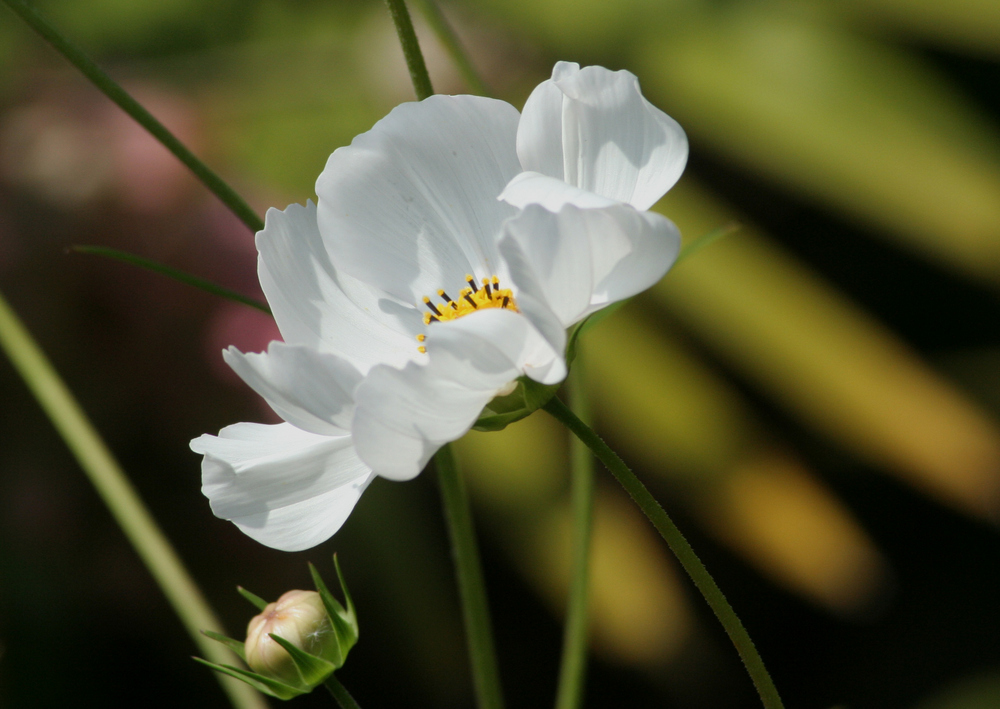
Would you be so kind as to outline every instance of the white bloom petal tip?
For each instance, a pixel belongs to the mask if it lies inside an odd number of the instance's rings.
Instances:
[[[329,538],[341,527],[374,475],[359,459],[348,436],[332,437],[315,435],[288,424],[269,425],[241,423],[222,428],[218,436],[204,435],[191,441],[191,450],[204,456],[202,467],[202,492],[209,500],[215,516],[232,521],[246,534],[264,545],[284,551],[297,551],[313,547]]]
[[[678,180],[686,164],[688,152],[688,139],[679,124],[644,98],[635,75],[627,71],[612,71],[598,66],[580,67],[576,64],[561,62],[554,67],[552,78],[537,86],[525,104],[517,135],[517,153],[524,170],[538,172],[609,199],[630,204],[640,210],[648,209]]]

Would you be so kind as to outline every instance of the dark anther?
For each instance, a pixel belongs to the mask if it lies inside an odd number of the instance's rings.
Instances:
[[[474,309],[478,309],[478,307],[475,302],[472,298],[470,294],[466,294],[464,297],[472,306]]]

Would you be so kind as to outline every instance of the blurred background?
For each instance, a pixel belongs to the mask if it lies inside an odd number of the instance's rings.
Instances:
[[[617,0],[455,0],[442,6],[494,95],[519,106],[558,59],[632,70],[650,100],[682,122],[692,142],[688,172],[657,208],[678,222],[687,243],[733,220],[743,227],[683,262],[664,281],[587,334],[580,357],[598,428],[650,486],[688,536],[748,627],[790,708],[981,709],[1000,706],[1000,6],[995,0]],[[332,580],[331,553],[338,552],[360,613],[361,639],[339,676],[364,707],[468,707],[472,698],[455,590],[433,475],[408,483],[374,482],[341,532],[317,549],[291,555],[262,547],[212,515],[200,488],[199,458],[187,448],[188,439],[238,421],[274,421],[274,415],[220,361],[224,345],[257,351],[278,333],[265,315],[125,265],[66,251],[76,244],[122,248],[259,297],[252,234],[164,151],[6,9],[0,12],[0,288],[53,359],[235,637],[254,611],[233,590],[238,583],[269,599],[308,583],[309,559]],[[328,155],[413,94],[385,6],[375,0],[161,0],[44,0],[38,7],[262,212],[308,199]],[[87,481],[7,361],[0,362],[0,707],[129,706],[151,699],[188,708],[226,705],[213,676],[188,658],[196,650]],[[589,707],[750,708],[760,704],[726,636],[653,531],[604,471],[598,470]],[[568,564],[567,438],[552,420],[540,413],[497,434],[469,434],[457,449],[474,495],[509,707],[550,707],[554,693]],[[437,92],[468,91],[414,3],[413,10]],[[319,692],[296,705],[331,706]]]

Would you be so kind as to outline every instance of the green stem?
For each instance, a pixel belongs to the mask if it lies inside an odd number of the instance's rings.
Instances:
[[[484,96],[490,96],[490,91],[476,70],[453,28],[441,11],[439,6],[435,0],[413,0],[419,7],[425,19],[458,68],[472,93]]]
[[[437,453],[434,458],[453,555],[468,642],[473,679],[479,709],[503,709],[503,702],[485,585],[468,496],[450,445],[445,445]]]
[[[587,643],[590,560],[595,482],[592,458],[586,446],[578,439],[572,439],[571,444],[571,504],[573,516],[572,569],[564,634],[562,656],[555,707],[559,709],[578,709],[582,704],[584,682],[587,664]],[[582,364],[578,354],[569,378],[572,409],[581,421],[589,421],[590,413],[582,376]]]
[[[410,15],[405,4],[404,0],[385,0],[397,32],[415,91],[418,100],[422,100],[430,96],[434,93],[424,59],[419,46]]]
[[[324,682],[324,684],[342,709],[360,709],[360,705],[354,699],[340,681],[331,673]]]
[[[232,664],[236,657],[222,646],[202,635],[200,629],[222,632],[221,625],[166,538],[153,519],[117,463],[65,385],[4,298],[0,294],[0,345],[43,409],[98,492],[136,551],[151,573],[201,652],[211,661],[220,664]],[[256,692],[240,681],[220,676],[219,681],[236,709],[261,709],[267,706]]]
[[[775,686],[744,626],[707,570],[683,535],[656,500],[617,454],[590,428],[584,423],[560,400],[553,397],[543,408],[570,429],[612,473],[659,532],[691,578],[725,629],[747,669],[761,699],[766,709],[784,709]]]
[[[66,39],[33,7],[23,0],[3,0],[6,4],[80,71],[110,99],[135,120],[171,152],[252,231],[260,231],[264,225],[263,221],[233,189],[184,146],[177,138],[95,63],[78,48]]]

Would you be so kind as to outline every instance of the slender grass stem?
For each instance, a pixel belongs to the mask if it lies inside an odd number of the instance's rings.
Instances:
[[[99,246],[72,246],[71,250],[80,253],[101,256],[113,259],[154,272],[219,297],[249,306],[267,314],[271,316],[271,311],[267,304],[224,287],[210,281],[147,258],[116,249]]]
[[[342,709],[360,709],[360,706],[334,674],[330,674],[324,682],[324,684]]]
[[[222,632],[221,625],[167,539],[157,525],[108,449],[54,369],[4,298],[0,294],[0,345],[85,472],[130,542],[152,575],[199,649],[210,661],[220,664],[232,664],[236,658],[229,650],[201,634],[201,629]],[[219,675],[219,680],[235,709],[264,709],[267,705],[253,689],[237,680]]]
[[[415,91],[418,100],[422,100],[434,94],[434,92],[422,53],[413,27],[412,20],[404,0],[386,0],[386,4],[397,32]]]
[[[562,401],[553,397],[543,408],[570,429],[612,473],[659,532],[691,578],[725,629],[747,669],[761,699],[766,709],[783,709],[783,704],[775,686],[744,626],[707,570],[683,535],[652,495],[616,453],[588,426],[575,415]]]
[[[587,663],[588,614],[591,540],[595,485],[592,457],[586,445],[575,437],[571,442],[571,504],[573,521],[571,575],[563,642],[562,657],[555,705],[556,709],[578,709],[582,704]],[[571,408],[581,421],[590,422],[590,412],[583,381],[582,361],[578,354],[569,378]]]
[[[479,709],[503,709],[503,702],[485,585],[468,496],[450,445],[444,445],[434,458],[454,560],[469,649],[474,686]]]
[[[434,0],[413,0],[419,9],[439,41],[451,57],[472,93],[484,96],[491,96],[490,91],[474,66],[467,52],[463,46],[453,28],[441,11],[439,4]]]
[[[61,35],[56,28],[25,0],[3,0],[6,4],[93,83],[102,92],[151,134],[172,153],[251,230],[256,232],[263,228],[264,223],[246,202],[224,181],[185,146],[165,127],[81,50]]]

